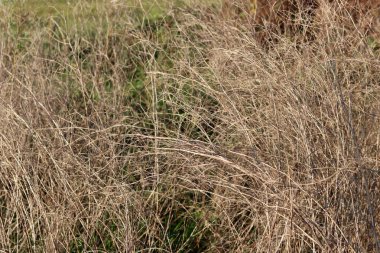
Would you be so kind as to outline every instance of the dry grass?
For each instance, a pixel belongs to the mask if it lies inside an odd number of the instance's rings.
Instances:
[[[295,22],[298,28],[291,31],[275,29],[268,24],[256,26],[246,13],[224,16],[214,8],[172,9],[166,17],[151,19],[140,16],[119,4],[91,21],[96,29],[86,29],[79,26],[89,20],[76,20],[77,27],[71,27],[60,17],[38,20],[26,15],[18,15],[2,6],[0,24],[3,35],[0,39],[0,249],[4,252],[380,252],[380,194],[379,190],[380,156],[380,64],[375,19],[354,22],[342,4],[332,5],[323,1],[315,22]]]

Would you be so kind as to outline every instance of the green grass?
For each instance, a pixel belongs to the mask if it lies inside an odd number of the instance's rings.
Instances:
[[[117,8],[121,4],[129,6],[131,8],[138,8],[142,9],[146,15],[152,18],[160,16],[173,7],[177,7],[192,6],[202,4],[220,4],[221,0],[208,0],[204,1],[196,0],[195,1],[185,0],[120,0],[115,3],[111,3],[111,0],[76,0],[74,1],[66,0],[15,0],[8,0],[4,2],[7,5],[12,5],[14,10],[20,10],[34,13],[40,17],[46,17],[53,16],[58,14],[63,15],[68,15],[82,6],[84,7],[80,14],[84,16],[89,15],[98,15],[101,13],[93,11],[105,10],[113,8]]]

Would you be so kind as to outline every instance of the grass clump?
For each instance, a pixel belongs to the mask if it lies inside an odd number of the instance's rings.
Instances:
[[[7,4],[1,6],[0,25],[4,35],[0,39],[0,168],[0,249],[9,252],[319,252],[376,252],[380,250],[379,207],[380,101],[379,79],[378,24],[367,15],[362,19],[343,3],[321,2],[312,19],[305,22],[298,21],[294,12],[279,23],[259,22],[236,1],[238,14],[227,12],[218,5],[193,5],[165,3],[153,15],[144,1],[132,8],[132,2],[120,1],[114,4],[97,1],[81,1],[73,7],[64,2],[54,5],[55,13],[35,7]]]

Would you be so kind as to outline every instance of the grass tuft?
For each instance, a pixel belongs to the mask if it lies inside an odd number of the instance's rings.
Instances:
[[[0,6],[0,167],[0,251],[13,252],[379,252],[380,158],[380,102],[379,27],[376,7],[354,8],[343,1],[321,1],[313,12],[293,7],[282,17],[280,12],[271,18],[251,12],[244,1],[227,2],[222,5],[212,1],[205,3],[182,1],[118,1],[114,3],[103,1],[46,1],[9,1]]]

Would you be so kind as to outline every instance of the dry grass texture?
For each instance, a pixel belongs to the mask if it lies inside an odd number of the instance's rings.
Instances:
[[[376,31],[355,24],[342,5],[322,4],[318,18],[311,26],[290,35],[277,30],[267,30],[264,45],[261,37],[264,27],[237,18],[232,22],[210,8],[174,10],[166,17],[153,20],[136,17],[121,5],[101,16],[97,31],[69,30],[59,19],[38,25],[32,17],[11,14],[4,6],[0,25],[4,35],[0,40],[0,168],[0,248],[5,252],[379,252],[380,156],[380,65]],[[24,25],[33,31],[27,34]]]

